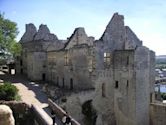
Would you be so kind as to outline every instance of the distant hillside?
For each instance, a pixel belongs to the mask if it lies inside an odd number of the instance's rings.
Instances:
[[[156,63],[159,64],[166,64],[166,55],[158,55],[160,56],[156,56]]]

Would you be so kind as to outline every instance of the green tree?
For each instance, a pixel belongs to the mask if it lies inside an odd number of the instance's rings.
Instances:
[[[1,59],[8,59],[6,58],[11,57],[19,55],[21,51],[21,45],[18,43],[17,43],[15,39],[18,33],[17,24],[14,22],[8,19],[6,19],[4,18],[4,14],[0,13],[0,55]]]

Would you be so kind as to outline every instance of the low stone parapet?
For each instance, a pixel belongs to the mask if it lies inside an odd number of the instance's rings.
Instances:
[[[66,115],[66,112],[59,106],[50,99],[48,99],[48,102],[49,106],[59,119],[61,119],[65,116],[63,115]],[[76,120],[71,117],[72,121],[72,125],[80,125]]]
[[[37,106],[33,105],[32,106],[32,110],[34,114],[34,119],[35,123],[37,123],[39,125],[52,125],[52,120],[50,116],[41,108]]]
[[[12,109],[14,118],[15,119],[15,123],[20,124],[28,125],[32,125],[34,124],[33,119],[33,113],[31,111],[31,106],[23,102],[13,101],[0,101],[0,104],[6,105],[10,107]]]

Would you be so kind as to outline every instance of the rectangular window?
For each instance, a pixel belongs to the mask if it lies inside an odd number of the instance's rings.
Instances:
[[[102,86],[102,97],[106,97],[105,90],[105,83],[103,83]]]
[[[51,59],[49,56],[48,61],[48,65],[52,66],[55,65],[56,65],[56,58],[55,57],[51,57]]]
[[[126,87],[130,86],[129,85],[129,81],[127,79],[127,83]]]
[[[117,81],[115,81],[115,86],[116,90],[119,86],[118,84],[120,83]]]
[[[20,62],[20,66],[24,65],[23,64],[21,59]]]
[[[127,56],[127,59],[126,64],[129,65],[129,56]]]
[[[66,52],[64,57],[65,59],[65,65],[68,66],[69,64],[69,56],[67,52]]]
[[[104,55],[104,64],[106,67],[110,66],[111,62],[111,54],[107,52],[105,52]]]
[[[88,60],[89,60],[88,68],[89,72],[93,72],[93,60],[91,56]]]
[[[64,88],[65,85],[64,78],[62,78],[62,87]]]
[[[59,77],[57,77],[57,86],[59,86]]]
[[[152,103],[153,98],[153,94],[151,92],[150,94],[150,103]]]

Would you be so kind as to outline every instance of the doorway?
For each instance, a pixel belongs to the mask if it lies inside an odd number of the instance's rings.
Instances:
[[[23,69],[22,67],[20,73],[23,74]]]
[[[70,82],[70,90],[73,90],[73,79],[71,77]]]
[[[42,81],[45,81],[46,76],[44,72],[42,75]]]
[[[64,86],[65,82],[64,84],[64,77],[62,80],[62,86],[64,89],[65,84]]]

